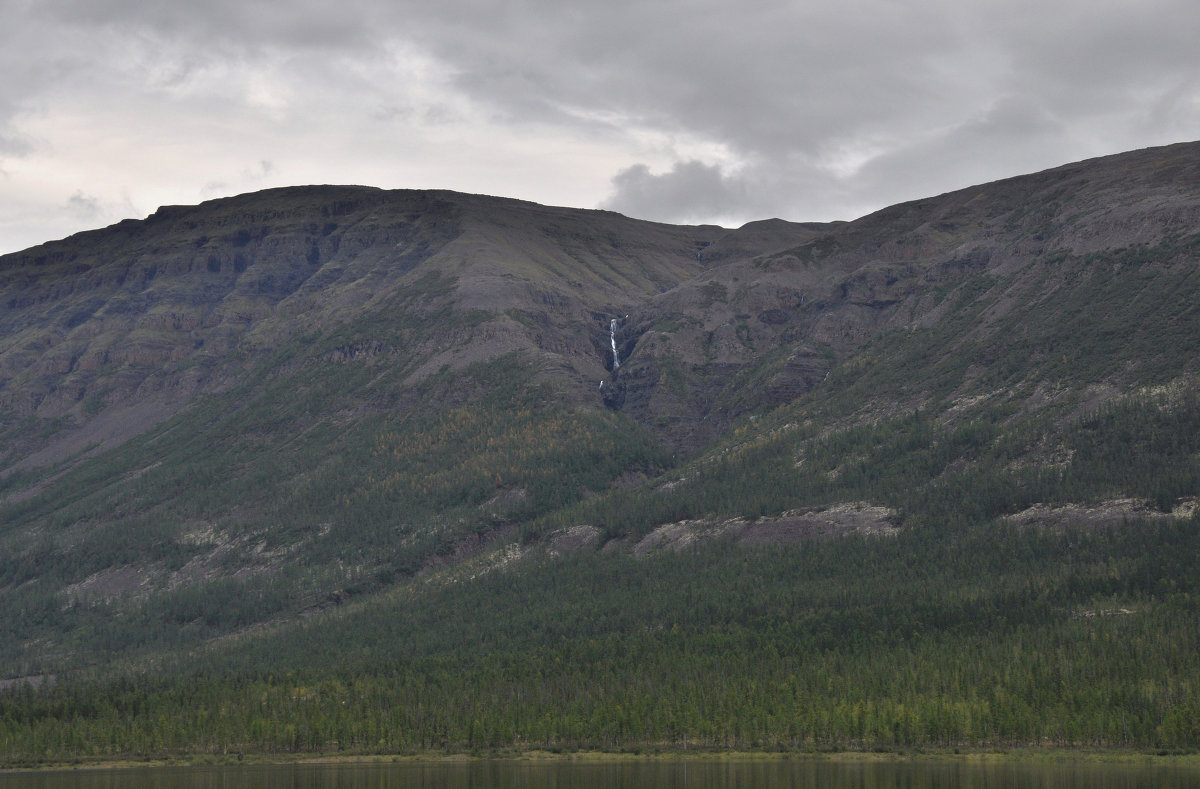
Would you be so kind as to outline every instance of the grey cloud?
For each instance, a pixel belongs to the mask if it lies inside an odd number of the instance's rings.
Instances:
[[[518,116],[563,105],[611,110],[616,122],[709,139],[749,162],[768,162],[745,172],[748,192],[787,195],[831,188],[847,210],[871,202],[868,193],[919,195],[918,189],[941,191],[1078,158],[1161,142],[1183,132],[1181,121],[1144,143],[1129,130],[1148,133],[1144,120],[1157,111],[1192,119],[1200,57],[1193,32],[1200,27],[1200,5],[1184,0],[1153,0],[1147,5],[1101,0],[1095,3],[995,2],[861,2],[836,5],[754,2],[732,10],[675,3],[620,5],[594,18],[551,13],[546,40],[532,46],[513,23],[522,16],[488,20],[504,30],[459,51],[449,36],[434,42],[441,56],[461,66],[460,86],[482,99],[516,108]],[[831,151],[859,140],[877,150],[875,164],[831,182],[813,169]],[[610,203],[632,206],[634,190],[678,180],[676,173],[657,181],[640,171],[635,179],[626,172],[628,183]],[[796,168],[789,179],[769,172],[784,163]],[[807,199],[791,199],[779,208],[787,211]]]
[[[255,166],[242,168],[235,178],[228,180],[212,180],[205,183],[200,189],[200,194],[206,199],[226,195],[235,190],[240,191],[249,191],[257,188],[261,188],[263,181],[269,177],[276,168],[272,161],[263,159]]]
[[[66,209],[74,218],[84,221],[92,220],[101,214],[101,207],[99,199],[93,196],[87,195],[81,190],[76,190],[67,201]]]
[[[203,3],[145,3],[138,0],[40,0],[36,13],[60,24],[85,28],[104,28],[129,31],[147,31],[174,38],[262,46],[335,46],[361,42],[373,37],[372,9],[387,8],[387,3],[358,0],[344,0],[335,4],[314,0],[207,0]]]
[[[1075,153],[1083,143],[1073,140],[1062,122],[1036,102],[1018,97],[1005,97],[979,114],[952,128],[892,149],[866,163],[854,178],[854,190],[860,199],[872,198],[877,206],[923,197],[1011,175],[1034,171],[1082,157]]]
[[[27,15],[20,6],[25,5],[12,0],[0,0],[0,19],[5,20],[5,24],[0,24],[0,72],[4,75],[0,82],[0,155],[19,156],[28,154],[34,146],[34,142],[14,128],[15,120],[32,105],[36,105],[44,91],[68,74],[76,72],[83,67],[85,59],[63,50],[54,43],[53,31],[32,21],[25,22]],[[21,19],[23,24],[10,24],[9,20]]]
[[[199,190],[201,195],[206,199],[221,196],[229,193],[231,188],[229,182],[218,180],[213,180],[205,183]]]
[[[746,196],[741,186],[735,179],[727,178],[718,167],[694,161],[676,163],[669,172],[656,175],[644,164],[634,165],[617,174],[612,180],[614,193],[604,204],[605,208],[634,216],[662,221],[677,222],[701,221],[717,217],[740,214],[745,210]]]
[[[33,148],[32,142],[25,137],[11,132],[0,132],[0,157],[9,156],[16,157],[23,156],[29,153]],[[0,110],[0,129],[3,129],[4,113]]]
[[[47,0],[38,7],[74,24],[129,26],[220,47],[232,41],[253,51],[276,47],[334,47],[353,59],[356,46],[374,52],[401,41],[435,56],[457,88],[495,109],[503,123],[579,123],[603,114],[616,125],[705,136],[748,155],[776,156],[799,150],[813,157],[847,135],[903,135],[906,127],[955,128],[995,97],[1019,92],[1050,110],[1058,105],[1080,117],[1089,117],[1105,95],[1153,89],[1164,73],[1195,72],[1200,63],[1191,33],[1200,26],[1200,6],[1188,0],[1061,2],[984,2],[853,0],[834,5],[777,0],[753,0],[733,6],[708,0],[643,2],[518,0],[502,3],[466,0],[432,3],[345,0],[335,5],[313,0],[283,4],[267,0],[145,4],[122,0]]]
[[[454,31],[466,35],[467,47],[458,36],[437,38],[431,44],[444,59],[461,65],[460,86],[487,101],[528,106],[531,96],[552,99],[545,103],[616,109],[622,119],[662,129],[685,129],[753,149],[789,148],[845,129],[846,120],[882,122],[902,109],[916,110],[936,100],[937,86],[928,82],[924,64],[930,53],[955,45],[933,22],[935,15],[905,22],[896,3],[859,1],[855,13],[838,13],[795,3],[751,2],[736,7],[667,2],[643,4],[617,4],[593,15],[552,14],[535,26],[543,34],[534,41],[510,17],[494,21],[505,30]]]
[[[219,114],[235,137],[247,99],[212,78],[266,63],[262,78],[283,80],[280,136],[311,117],[333,149],[355,149],[364,132],[400,139],[406,126],[427,126],[438,112],[449,129],[485,117],[492,138],[520,137],[533,125],[548,138],[598,140],[625,155],[608,169],[612,192],[604,205],[637,216],[686,222],[779,215],[793,220],[847,218],[888,203],[1117,150],[1175,141],[1200,129],[1200,4],[1190,0],[913,0],[845,0],[836,4],[802,0],[532,0],[339,0],[222,0],[150,3],[132,0],[0,0],[1,18],[18,20],[0,32],[0,156],[28,153],[35,144],[16,121],[54,99],[56,87],[70,83],[73,92],[64,101],[145,89],[154,96],[134,106],[153,107],[161,94],[183,103],[193,81],[207,85],[205,113]],[[268,141],[237,152],[193,189],[257,188],[256,169],[241,171],[236,163],[278,157],[280,178],[289,160]],[[438,94],[407,95],[406,53],[418,54]],[[652,172],[647,162],[679,161],[667,172]]]
[[[1187,81],[1183,81],[1163,91],[1148,109],[1142,120],[1143,127],[1150,130],[1167,131],[1168,134],[1193,135],[1196,129],[1200,129],[1200,73]]]

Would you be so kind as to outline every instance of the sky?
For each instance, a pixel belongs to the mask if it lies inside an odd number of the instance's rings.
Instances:
[[[564,0],[0,0],[0,254],[152,212],[160,205],[185,204],[277,186],[324,183],[460,190],[583,208],[605,208],[647,220],[733,225],[773,216],[801,222],[852,219],[891,204],[1101,155],[1200,138],[1200,2],[1189,0]]]

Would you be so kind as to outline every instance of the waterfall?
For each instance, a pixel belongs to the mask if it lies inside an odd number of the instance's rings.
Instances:
[[[613,361],[612,367],[615,372],[620,367],[620,361],[615,336],[618,325],[618,320],[614,317],[610,322],[610,342],[612,351]]]

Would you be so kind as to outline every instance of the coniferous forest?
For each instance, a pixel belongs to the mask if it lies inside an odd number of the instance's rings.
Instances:
[[[1195,520],[1171,525],[1133,523],[1119,530],[1034,534],[1014,529],[828,541],[789,551],[733,549],[719,543],[644,559],[619,556],[545,560],[519,573],[498,571],[473,584],[417,582],[322,621],[203,650],[173,663],[3,694],[0,739],[9,764],[102,757],[244,752],[486,752],[516,748],[637,750],[658,748],[797,749],[1052,745],[1190,750],[1200,732],[1200,668],[1194,563],[1200,536]]]

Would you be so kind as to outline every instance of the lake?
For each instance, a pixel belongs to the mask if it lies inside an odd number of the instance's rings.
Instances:
[[[1168,766],[1136,766],[1083,763],[1031,764],[946,762],[836,762],[812,760],[671,760],[631,761],[516,761],[428,762],[162,767],[123,769],[87,769],[0,774],[0,789],[279,789],[598,789],[952,789],[1200,789],[1200,769]]]

